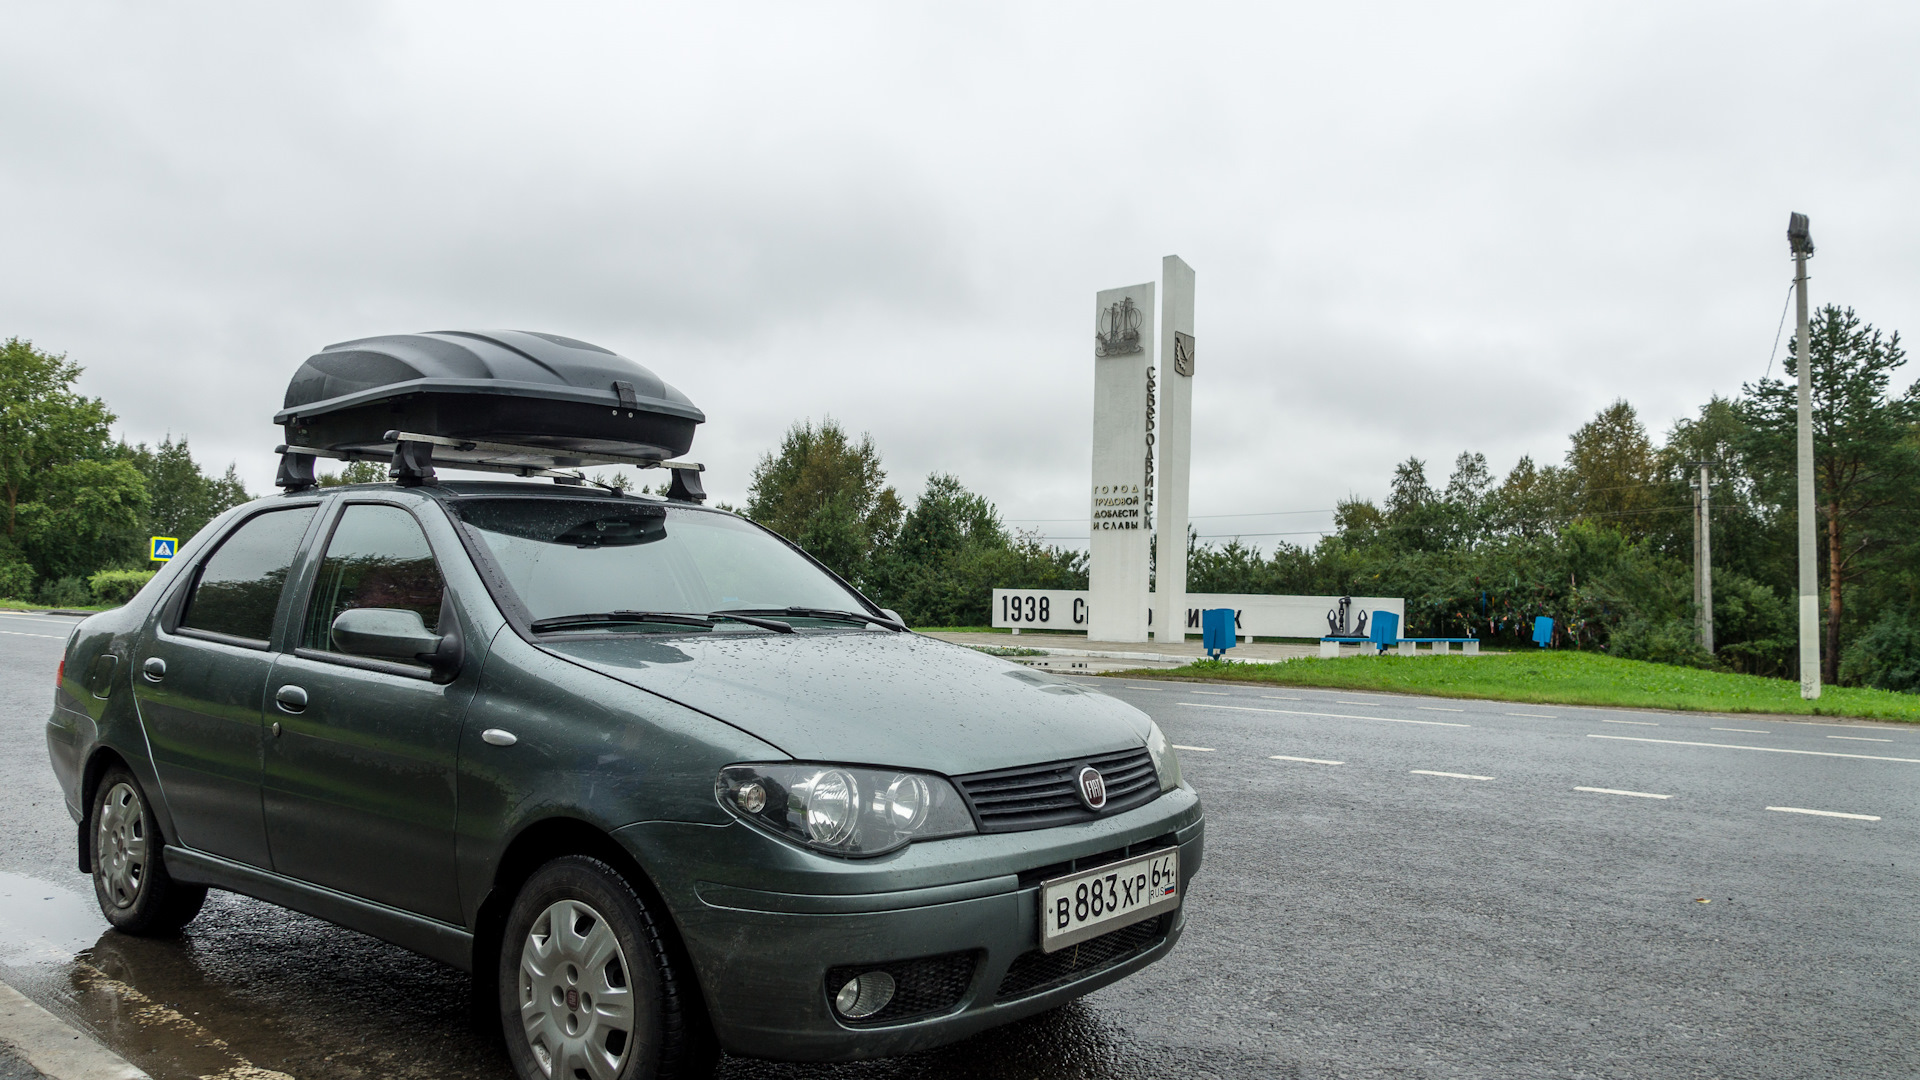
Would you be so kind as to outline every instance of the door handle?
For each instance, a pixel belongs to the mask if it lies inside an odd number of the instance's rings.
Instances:
[[[143,664],[143,675],[151,682],[159,682],[164,678],[166,671],[166,663],[161,657],[149,657]]]
[[[498,728],[490,728],[482,731],[481,738],[488,744],[498,746],[511,746],[517,743],[517,737],[511,732]]]
[[[279,688],[275,695],[275,700],[284,711],[291,713],[300,713],[308,706],[308,695],[304,689],[296,685],[289,684]]]

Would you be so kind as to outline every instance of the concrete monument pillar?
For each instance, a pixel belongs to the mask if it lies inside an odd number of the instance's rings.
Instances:
[[[1149,549],[1153,498],[1154,402],[1155,285],[1150,283],[1102,291],[1097,295],[1094,348],[1095,364],[1087,633],[1090,640],[1144,642],[1148,640]]]
[[[1184,641],[1185,633],[1192,393],[1194,366],[1194,316],[1195,272],[1176,255],[1163,258],[1162,283],[1162,313],[1159,344],[1160,371],[1156,440],[1158,451],[1156,517],[1157,553],[1155,558],[1153,635],[1157,641]]]

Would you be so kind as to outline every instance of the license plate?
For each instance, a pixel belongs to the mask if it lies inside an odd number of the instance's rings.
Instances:
[[[1172,847],[1092,870],[1078,872],[1041,883],[1041,945],[1043,952],[1051,953],[1179,906],[1179,849]]]

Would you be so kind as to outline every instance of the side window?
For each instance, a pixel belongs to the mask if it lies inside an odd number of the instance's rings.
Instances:
[[[398,608],[417,612],[428,629],[436,631],[445,584],[423,531],[410,514],[399,507],[358,503],[345,508],[328,544],[307,610],[300,647],[337,653],[331,634],[332,623],[342,612],[355,608]]]
[[[201,568],[178,625],[183,627],[266,643],[270,637],[276,606],[300,542],[314,516],[315,506],[259,513],[228,535]]]

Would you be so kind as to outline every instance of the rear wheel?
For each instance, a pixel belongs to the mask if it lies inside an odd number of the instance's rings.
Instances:
[[[588,856],[567,856],[542,866],[523,886],[508,917],[499,967],[500,1017],[510,1057],[522,1080],[657,1080],[709,1076],[714,1062],[687,996],[698,992],[670,956],[660,919],[611,865]]]
[[[98,782],[92,812],[92,876],[101,911],[115,928],[134,936],[162,936],[175,933],[197,915],[206,897],[207,888],[175,882],[164,868],[163,844],[155,817],[136,779],[124,767],[110,768]]]

